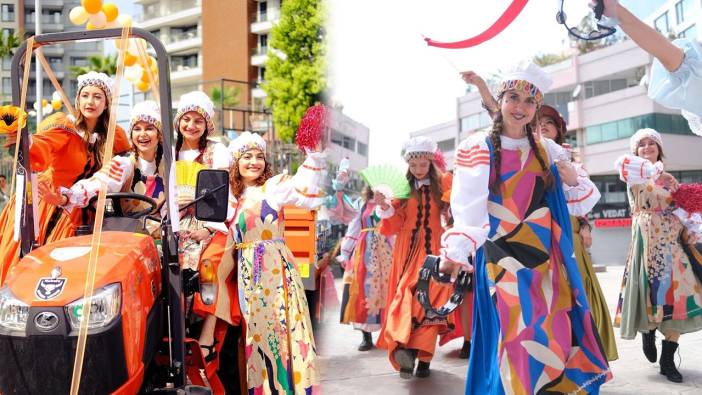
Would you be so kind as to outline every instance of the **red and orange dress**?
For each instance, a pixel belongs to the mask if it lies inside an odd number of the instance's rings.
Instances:
[[[71,118],[62,113],[57,113],[48,117],[39,125],[37,133],[31,136],[29,155],[30,167],[33,172],[39,173],[38,180],[50,182],[54,188],[62,187],[69,188],[77,181],[90,176],[94,170],[98,152],[94,152],[84,139],[84,132],[76,128]],[[35,209],[35,216],[38,220],[37,241],[40,245],[72,236],[76,227],[82,224],[81,210],[75,210],[69,215],[66,211],[40,200]],[[0,256],[2,260],[0,267],[0,284],[4,283],[10,267],[19,261],[19,240],[14,239],[14,227],[15,197],[13,196],[0,215]],[[119,153],[129,150],[129,141],[123,129],[117,126],[113,152]]]

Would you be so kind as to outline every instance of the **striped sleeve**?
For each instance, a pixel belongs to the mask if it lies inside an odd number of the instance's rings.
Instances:
[[[451,194],[451,210],[454,220],[453,226],[444,232],[441,239],[441,258],[471,268],[468,258],[484,243],[487,237],[489,228],[488,211],[488,195],[490,171],[490,156],[485,133],[476,133],[461,143],[457,150]]]
[[[663,163],[659,161],[654,164],[646,159],[631,154],[627,154],[618,158],[615,163],[615,168],[619,175],[621,180],[627,183],[627,185],[636,185],[643,184],[652,179],[655,180],[664,172],[664,168]]]
[[[115,156],[112,160],[103,166],[96,174],[89,178],[81,180],[74,184],[70,189],[62,188],[60,192],[64,194],[68,197],[68,204],[63,207],[66,211],[72,211],[75,207],[79,208],[86,207],[91,199],[96,196],[100,188],[101,183],[105,183],[107,188],[107,193],[112,193],[121,191],[126,182],[131,176],[134,170],[132,162],[128,157],[120,156]]]

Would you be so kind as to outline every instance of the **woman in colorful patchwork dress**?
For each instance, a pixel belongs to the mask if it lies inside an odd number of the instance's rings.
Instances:
[[[194,213],[194,205],[181,211],[179,235],[179,255],[182,268],[198,271],[204,266],[209,266],[206,272],[215,274],[216,292],[215,299],[206,303],[198,292],[194,295],[194,312],[205,317],[199,340],[206,361],[212,361],[216,356],[215,345],[223,340],[214,338],[215,328],[218,318],[232,325],[239,325],[240,313],[233,299],[236,295],[235,283],[231,281],[233,276],[234,262],[231,254],[224,254],[232,248],[227,228],[223,223],[205,222],[196,219]],[[177,131],[176,148],[176,177],[179,206],[183,207],[195,199],[195,184],[198,171],[202,169],[229,169],[233,159],[232,153],[222,144],[207,140],[215,132],[214,117],[214,104],[206,94],[200,91],[192,91],[181,96],[178,105],[174,120],[174,127]]]
[[[655,362],[658,356],[655,340],[656,329],[665,336],[660,357],[660,372],[673,382],[682,382],[682,376],[674,363],[674,354],[678,347],[678,340],[681,334],[694,332],[702,329],[702,285],[694,273],[690,261],[681,244],[683,233],[694,233],[693,238],[699,238],[699,227],[686,229],[687,214],[673,205],[671,195],[678,187],[678,181],[666,171],[663,162],[663,143],[660,134],[652,129],[641,129],[630,138],[631,153],[620,157],[615,165],[622,180],[627,183],[628,194],[632,215],[632,239],[614,324],[620,326],[622,339],[634,339],[637,333],[642,333],[643,352],[650,362]]]
[[[30,136],[29,161],[32,172],[39,173],[38,182],[48,184],[50,188],[69,187],[77,181],[91,176],[102,167],[102,159],[110,114],[109,110],[111,97],[112,79],[104,73],[89,72],[78,77],[77,95],[75,99],[76,118],[59,112],[48,117],[38,126],[37,133]],[[76,228],[83,223],[82,213],[78,210],[69,215],[48,202],[40,200],[34,209],[39,225],[37,241],[40,245],[72,236]],[[19,261],[19,241],[14,239],[14,224],[15,204],[13,196],[0,215],[0,259],[0,284],[4,283],[9,268]],[[125,132],[118,126],[116,126],[113,153],[118,154],[129,150],[129,142]],[[13,144],[17,134],[8,135],[7,144]]]
[[[136,104],[131,112],[130,125],[129,129],[131,134],[132,152],[127,156],[116,156],[98,172],[90,178],[79,181],[69,188],[60,187],[58,191],[54,191],[44,184],[40,184],[39,189],[40,198],[71,213],[75,209],[86,207],[91,199],[96,196],[102,182],[106,185],[108,193],[121,192],[135,192],[154,199],[161,207],[164,200],[164,184],[162,176],[163,172],[161,161],[163,152],[160,113],[157,103],[150,101],[146,101]],[[123,202],[123,209],[125,213],[139,211],[148,207],[144,202],[135,200]],[[158,226],[153,227],[149,226],[149,234],[160,236]]]
[[[325,154],[320,152],[308,152],[307,157],[294,176],[282,175],[271,177],[270,163],[265,159],[266,143],[259,135],[244,132],[231,144],[235,159],[230,171],[230,192],[235,199],[236,211],[230,224],[230,233],[236,242],[238,253],[238,284],[240,305],[246,328],[246,372],[249,394],[283,393],[288,394],[310,394],[319,381],[316,351],[303,284],[292,254],[284,242],[284,206],[292,205],[312,209],[319,207],[324,201],[324,192],[320,186],[326,165]]]
[[[606,353],[607,359],[611,361],[618,359],[616,343],[608,306],[593,267],[591,257],[588,251],[592,242],[591,227],[584,213],[579,216],[571,216],[572,237],[575,255],[589,304],[590,310]],[[547,105],[542,105],[538,112],[539,129],[542,137],[549,139],[564,147],[566,133],[567,131],[566,122],[555,108]],[[582,196],[588,199],[597,201],[601,195],[591,183],[586,183],[580,183],[584,190],[578,194],[578,201]],[[588,174],[580,163],[572,162],[579,177],[588,178]],[[571,205],[578,202],[573,202],[569,200],[567,204]]]
[[[441,261],[442,271],[451,272],[460,264],[467,270],[475,270],[473,339],[465,394],[597,393],[601,384],[611,378],[608,363],[590,312],[573,251],[569,213],[580,215],[590,210],[596,202],[582,197],[579,204],[567,205],[564,195],[574,202],[583,189],[578,187],[590,180],[579,178],[564,149],[549,139],[539,139],[536,135],[536,112],[550,83],[549,77],[534,64],[522,64],[509,74],[498,91],[499,110],[490,133],[475,133],[462,142],[457,149],[451,198],[451,208],[455,224],[442,235]],[[474,254],[475,267],[470,264],[468,257]]]
[[[702,74],[702,45],[694,38],[681,38],[672,42],[665,36],[638,18],[616,0],[604,0],[604,22],[610,25],[617,25],[639,46],[654,57],[648,88],[649,97],[660,104],[673,109],[680,109],[684,117],[688,120],[690,127],[695,134],[702,136]]]
[[[359,213],[349,224],[345,235],[341,242],[340,254],[337,259],[344,267],[344,288],[341,309],[341,323],[352,324],[354,328],[362,332],[363,338],[357,350],[366,352],[373,347],[372,332],[379,331],[384,317],[388,291],[388,280],[392,263],[392,240],[380,233],[379,228],[380,219],[375,212],[376,204],[374,200],[372,191],[367,185],[362,192],[362,203]]]
[[[387,349],[390,362],[403,378],[411,378],[413,374],[421,378],[430,376],[430,365],[436,346],[438,336],[447,334],[455,328],[453,316],[428,318],[416,296],[416,284],[426,255],[438,254],[440,237],[443,232],[442,219],[447,213],[447,206],[442,200],[442,175],[434,162],[437,146],[435,142],[425,137],[414,137],[404,144],[403,155],[409,166],[407,177],[412,191],[410,198],[388,202],[382,193],[375,192],[378,217],[382,218],[380,233],[388,237],[396,235],[386,303],[386,316],[378,340],[378,346]],[[452,290],[450,286],[434,283],[429,291],[429,299],[433,305],[443,305],[449,298]],[[416,358],[419,362],[415,372]]]

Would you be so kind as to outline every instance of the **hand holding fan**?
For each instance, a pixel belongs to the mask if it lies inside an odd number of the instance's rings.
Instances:
[[[360,172],[362,177],[374,193],[382,193],[388,200],[399,199],[407,199],[410,195],[411,189],[405,174],[399,169],[391,165],[385,164],[371,166]]]
[[[178,204],[181,205],[188,203],[195,199],[197,178],[199,171],[208,168],[200,163],[192,161],[180,160],[176,162],[176,183]]]

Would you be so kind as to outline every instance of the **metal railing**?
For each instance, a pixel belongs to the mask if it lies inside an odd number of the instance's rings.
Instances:
[[[142,22],[176,13],[182,11],[194,8],[200,7],[200,1],[196,0],[180,0],[178,1],[170,1],[166,9],[162,11],[159,3],[156,3],[152,6],[147,6],[143,7],[143,12],[136,18],[138,22]]]

